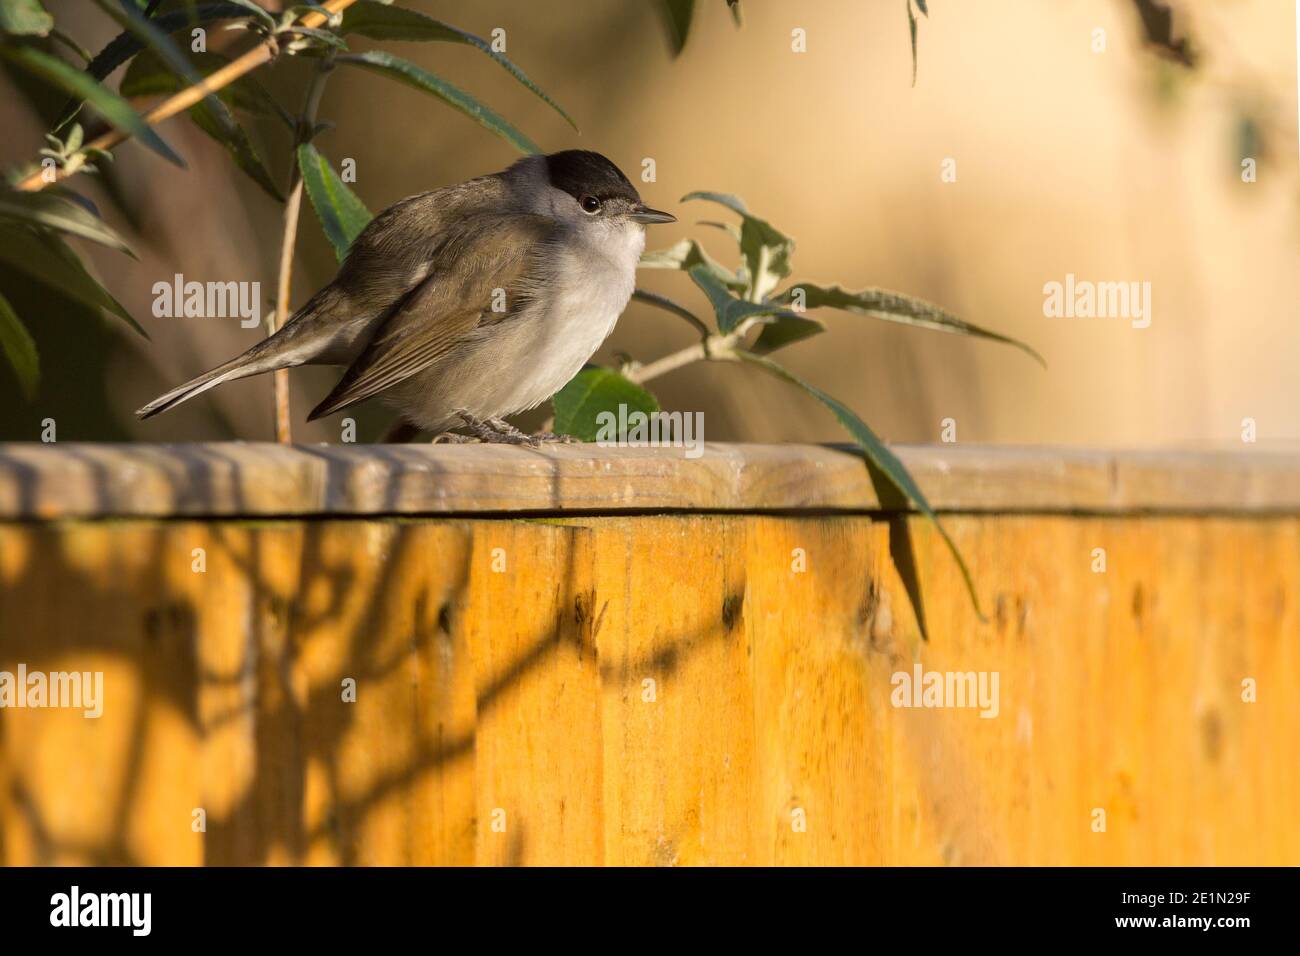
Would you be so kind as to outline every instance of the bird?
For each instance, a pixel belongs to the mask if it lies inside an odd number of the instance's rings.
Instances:
[[[504,170],[405,198],[377,214],[354,239],[334,279],[311,297],[279,330],[238,356],[161,395],[135,412],[145,420],[225,382],[300,365],[333,365],[347,368],[334,388],[308,415],[309,422],[376,396],[394,409],[409,427],[441,434],[463,427],[483,442],[539,443],[504,420],[509,416],[536,407],[564,387],[585,365],[613,329],[634,291],[634,272],[645,246],[647,225],[676,222],[674,215],[648,207],[617,165],[596,151],[567,150],[524,157]]]

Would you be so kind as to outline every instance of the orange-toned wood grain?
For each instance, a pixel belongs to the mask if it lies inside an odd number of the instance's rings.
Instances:
[[[103,670],[105,711],[97,720],[64,710],[0,709],[0,863],[239,864],[1300,864],[1300,520],[1295,517],[951,515],[945,520],[972,567],[990,620],[976,619],[943,544],[923,520],[853,516],[665,515],[528,520],[514,519],[61,522],[0,524],[0,670]],[[1000,713],[892,707],[890,677],[919,661],[928,670],[997,671]],[[1093,548],[1106,549],[1106,573],[1092,572]],[[1244,679],[1257,683],[1257,702],[1242,701]],[[910,578],[929,634],[922,641]],[[343,700],[344,681],[355,680],[356,702]],[[1094,811],[1105,811],[1106,831],[1094,832]],[[191,570],[199,547],[207,570]]]

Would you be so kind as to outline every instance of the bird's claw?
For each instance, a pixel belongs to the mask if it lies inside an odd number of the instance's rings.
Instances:
[[[455,412],[462,420],[469,431],[479,440],[485,443],[495,443],[521,445],[540,448],[541,440],[525,433],[499,418],[480,419],[462,408]]]

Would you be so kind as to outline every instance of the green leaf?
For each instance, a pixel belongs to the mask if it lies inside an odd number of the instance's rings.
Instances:
[[[659,269],[673,269],[687,271],[698,265],[703,266],[722,283],[729,288],[740,291],[748,288],[745,281],[711,258],[699,243],[691,239],[683,239],[667,249],[648,252],[643,254],[638,264],[638,268]]]
[[[708,327],[690,311],[668,298],[637,287],[633,292],[632,299],[657,307],[681,317],[689,323],[703,336],[707,337],[710,333]]]
[[[284,201],[282,192],[271,176],[249,135],[230,112],[230,105],[240,101],[252,101],[260,111],[273,104],[268,93],[252,81],[245,83],[235,82],[219,95],[207,97],[186,111],[195,125],[225,148],[239,168],[251,178],[266,192],[278,201]],[[188,85],[165,67],[151,51],[145,51],[132,61],[120,85],[123,96],[137,96],[174,93]],[[204,63],[214,70],[225,64],[224,58],[209,54]]]
[[[201,130],[224,146],[240,170],[250,177],[270,196],[280,202],[284,201],[283,193],[273,179],[247,132],[233,117],[223,102],[208,99],[197,104],[189,110],[192,120]]]
[[[828,307],[883,320],[934,330],[974,336],[1014,346],[1032,357],[1045,367],[1046,363],[1040,354],[1023,342],[985,329],[963,320],[937,306],[923,300],[882,289],[868,289],[856,292],[845,290],[837,286],[824,287],[800,281],[773,298],[773,302],[788,305],[797,301],[797,292],[802,289],[805,308]]]
[[[598,418],[603,413],[610,413],[615,416],[615,422],[619,421],[619,405],[625,405],[628,413],[639,411],[648,415],[661,409],[657,400],[650,392],[615,371],[595,366],[587,366],[551,399],[555,418],[553,429],[557,434],[566,434],[588,442],[610,436]]]
[[[742,199],[734,194],[724,193],[713,191],[701,190],[689,193],[682,197],[682,202],[694,199],[699,199],[718,203],[742,216],[749,216],[747,207]]]
[[[185,163],[130,106],[125,99],[100,84],[88,74],[76,69],[63,61],[30,47],[6,47],[0,47],[0,54],[21,68],[56,86],[85,100],[112,126],[134,137],[143,144],[176,165],[185,168]]]
[[[29,402],[35,397],[39,376],[39,359],[34,341],[6,299],[0,294],[0,352],[3,352],[14,371],[24,397]]]
[[[25,273],[61,295],[92,308],[108,310],[124,320],[137,332],[147,338],[147,334],[131,315],[87,270],[75,253],[57,235],[46,230],[35,230],[0,221],[0,260]]]
[[[907,12],[909,27],[912,61],[912,86],[914,87],[916,83],[917,73],[917,21],[912,9],[911,0],[905,0],[907,8]]]
[[[131,250],[117,234],[84,206],[63,197],[46,192],[25,192],[13,190],[0,190],[0,219],[49,228],[84,238],[132,255]]]
[[[783,316],[797,320],[801,317],[775,304],[751,302],[733,297],[725,286],[702,264],[691,268],[688,273],[697,286],[704,292],[714,310],[719,329],[724,334],[730,333],[745,320],[752,317]]]
[[[450,42],[473,46],[494,60],[517,80],[561,115],[575,131],[579,128],[572,118],[516,65],[504,55],[494,50],[489,42],[473,34],[414,11],[392,6],[372,0],[360,0],[345,11],[339,32],[343,35],[355,33],[371,39],[382,40]]]
[[[182,90],[186,86],[150,52],[145,52],[133,59],[119,86],[119,92],[126,98],[169,95]],[[215,94],[230,108],[258,116],[279,115],[292,128],[295,121],[252,75],[248,74],[227,85]],[[196,68],[204,78],[229,65],[232,60],[219,54],[209,52],[191,53]]]
[[[674,56],[679,55],[683,50],[690,30],[694,9],[694,0],[661,0],[671,49]]]
[[[984,618],[971,574],[958,549],[917,485],[902,463],[860,418],[845,405],[768,358],[742,350],[736,350],[737,356],[802,389],[829,409],[862,450],[867,459],[890,484],[932,522],[958,564],[977,616]]]
[[[158,64],[166,66],[184,86],[199,85],[204,79],[190,61],[172,41],[168,34],[130,5],[116,6],[112,0],[94,0],[100,8],[146,47]],[[229,111],[215,94],[210,94],[190,111],[192,117],[202,117],[199,125],[212,136],[230,148],[238,164],[257,179],[257,174],[245,168],[250,161],[251,145]],[[261,182],[265,187],[270,181],[263,169]],[[255,166],[261,165],[252,154]]]
[[[534,154],[540,152],[536,145],[503,118],[468,94],[437,76],[409,62],[383,51],[370,51],[360,54],[347,54],[339,56],[336,61],[360,67],[396,80],[414,88],[432,94],[476,121],[485,128],[499,136],[524,153]]]
[[[81,58],[83,62],[89,64],[92,58],[91,54],[83,47],[72,38],[62,31],[58,29],[52,29],[49,34],[52,40],[61,44]],[[0,4],[4,1],[0,0]]]
[[[707,220],[697,221],[697,225],[718,229],[726,233],[739,245],[741,240],[741,234],[739,226],[732,223],[727,223]]]
[[[825,325],[818,320],[785,314],[777,316],[771,323],[765,325],[750,350],[760,355],[767,354],[825,331]]]
[[[44,36],[48,35],[54,27],[54,19],[44,8],[40,0],[0,0],[0,32],[11,35]]]
[[[752,301],[760,301],[791,273],[791,258],[794,248],[794,241],[773,227],[767,221],[750,214],[742,200],[731,194],[708,191],[694,191],[683,197],[682,202],[697,199],[718,203],[742,216],[739,240],[748,275],[748,287],[746,297]]]
[[[200,84],[203,79],[190,61],[172,41],[168,34],[131,6],[117,6],[112,0],[96,0],[97,5],[107,14],[151,51],[158,62],[162,63],[188,86]],[[208,101],[214,99],[216,94],[209,94]]]
[[[215,20],[234,19],[246,19],[247,8],[233,2],[220,2],[199,5],[193,9],[193,20],[187,10],[175,11],[153,17],[150,21],[156,29],[169,34],[181,29],[189,29]],[[131,31],[125,31],[117,36],[98,53],[87,66],[85,72],[93,79],[102,80],[146,47]],[[59,129],[74,117],[79,110],[82,102],[81,97],[75,97],[65,106],[54,129]],[[274,22],[261,8],[257,8],[272,26]]]
[[[334,249],[337,259],[342,262],[351,244],[373,217],[361,201],[336,174],[327,159],[308,142],[299,146],[297,153],[299,166],[308,196]]]
[[[273,28],[277,25],[274,17],[265,9],[253,0],[230,0],[231,5],[240,7],[253,14],[255,18],[262,22],[265,25]]]

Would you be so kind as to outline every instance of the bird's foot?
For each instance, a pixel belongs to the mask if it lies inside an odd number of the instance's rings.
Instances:
[[[571,435],[563,434],[559,434],[549,431],[542,431],[534,433],[532,437],[543,443],[556,443],[573,444],[580,443],[580,440]]]
[[[481,419],[459,408],[456,413],[464,423],[466,428],[478,439],[485,443],[500,443],[539,447],[542,441],[523,432],[501,419],[497,418]]]

